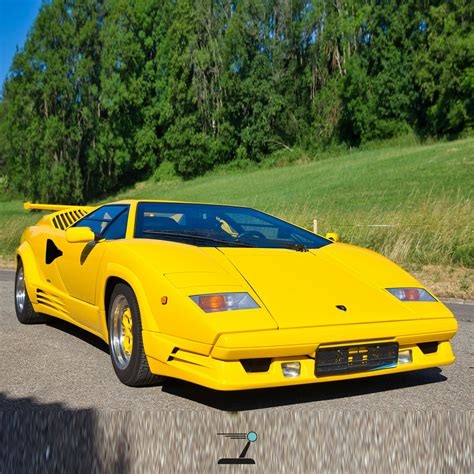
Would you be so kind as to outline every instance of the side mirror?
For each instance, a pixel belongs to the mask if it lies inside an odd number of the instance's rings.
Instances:
[[[71,227],[66,230],[66,240],[70,243],[87,243],[100,240],[100,235],[96,234],[88,227]]]
[[[326,239],[330,240],[333,242],[340,242],[340,236],[338,233],[334,232],[330,232],[325,235]]]

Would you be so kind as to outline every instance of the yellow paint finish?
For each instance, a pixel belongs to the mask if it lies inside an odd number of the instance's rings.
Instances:
[[[337,260],[331,259],[320,250],[312,252],[299,252],[283,249],[252,249],[222,248],[223,252],[257,292],[280,329],[326,325],[343,325],[354,323],[406,320],[414,318],[411,304],[400,302],[386,291],[383,286],[365,279]],[[430,313],[425,317],[448,317],[443,307],[438,309],[434,303],[416,303],[416,310],[424,305],[430,305]],[[338,309],[335,305],[343,305],[347,307],[346,313]],[[378,266],[383,279],[383,263]]]
[[[87,243],[95,241],[95,235],[89,227],[70,227],[65,231],[66,235],[66,239],[68,243]]]
[[[226,360],[235,359],[256,357],[269,357],[278,356],[289,353],[289,347],[294,351],[294,355],[305,354],[311,354],[320,344],[328,347],[360,343],[398,341],[402,344],[413,344],[420,342],[447,340],[451,339],[457,331],[457,323],[455,318],[440,318],[442,319],[401,321],[331,326],[319,326],[303,329],[291,329],[272,331],[262,331],[258,333],[242,333],[224,334],[220,336],[212,352],[213,357]]]
[[[52,211],[57,211],[66,210],[74,207],[76,206],[62,205],[40,204],[33,203],[29,202],[24,202],[23,206],[25,210],[31,210]]]
[[[238,279],[224,272],[185,272],[181,273],[166,273],[165,276],[172,284],[178,288],[206,286],[238,286],[242,283]]]

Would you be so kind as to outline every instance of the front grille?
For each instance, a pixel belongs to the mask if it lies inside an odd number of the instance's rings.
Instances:
[[[336,375],[374,370],[392,367],[396,366],[398,359],[398,343],[382,343],[353,346],[348,346],[325,348],[318,349],[316,355],[315,372],[316,376],[321,376]]]

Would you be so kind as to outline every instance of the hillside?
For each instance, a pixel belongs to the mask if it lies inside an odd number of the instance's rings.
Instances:
[[[318,220],[319,232],[336,231],[341,234],[342,240],[369,247],[381,252],[414,272],[431,286],[448,295],[471,296],[473,291],[472,270],[474,263],[473,223],[474,219],[472,200],[474,177],[474,138],[426,145],[394,146],[376,150],[354,152],[322,161],[312,161],[291,166],[229,173],[219,172],[189,181],[143,182],[114,198],[170,199],[227,203],[253,206],[309,228],[314,218]],[[0,202],[0,221],[3,225],[0,233],[2,256],[10,259],[23,225],[36,219],[38,215],[25,214],[21,209],[21,202]]]
[[[317,216],[325,216],[335,211],[351,214],[355,212],[367,212],[368,208],[378,208],[386,212],[405,208],[414,209],[430,195],[433,200],[446,199],[452,201],[472,198],[474,178],[474,138],[425,146],[413,145],[402,147],[391,147],[367,151],[358,151],[322,161],[317,161],[285,167],[211,175],[185,182],[176,181],[157,183],[150,181],[138,184],[135,188],[119,195],[119,197],[131,197],[161,199],[203,200],[251,205],[268,210],[286,211],[289,206],[303,207]]]

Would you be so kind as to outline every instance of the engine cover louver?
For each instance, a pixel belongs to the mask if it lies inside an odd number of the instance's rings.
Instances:
[[[65,230],[91,211],[80,208],[76,208],[68,210],[56,212],[51,219],[52,225],[56,228],[61,230]]]

